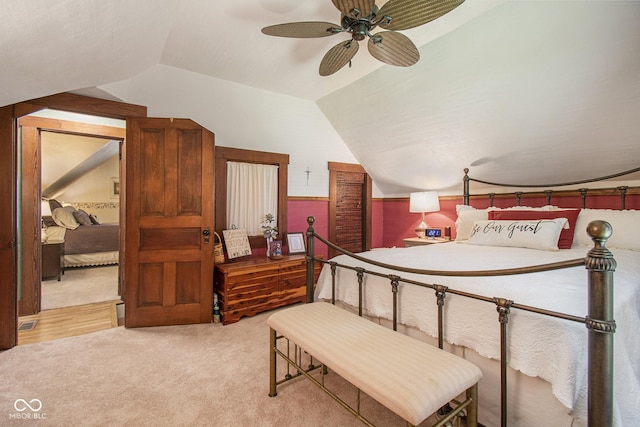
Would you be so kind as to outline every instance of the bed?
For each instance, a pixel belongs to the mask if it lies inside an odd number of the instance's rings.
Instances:
[[[119,223],[103,223],[97,216],[89,214],[81,209],[76,209],[71,206],[58,206],[50,200],[52,216],[43,218],[43,241],[52,242],[59,242],[64,241],[63,250],[63,268],[95,266],[117,264],[119,255]]]
[[[483,425],[540,426],[587,426],[587,414],[606,412],[616,426],[636,426],[640,411],[640,368],[637,355],[640,351],[640,229],[640,212],[632,210],[581,209],[571,214],[549,204],[534,209],[518,206],[511,209],[474,209],[469,206],[468,176],[465,171],[465,203],[458,208],[457,237],[455,242],[406,248],[379,249],[355,255],[337,249],[344,254],[327,261],[313,258],[313,238],[334,246],[315,234],[310,220],[308,248],[313,261],[325,263],[315,289],[308,288],[308,300],[334,301],[346,309],[359,312],[371,319],[447,349],[479,365],[484,375],[479,392],[480,405],[479,420]],[[482,230],[513,220],[519,215],[537,215],[555,225],[556,244],[568,229],[573,240],[567,249],[543,250],[548,241],[507,243],[499,238],[483,236]],[[588,289],[587,283],[593,273],[585,268],[585,263],[599,270],[615,269],[615,288],[610,303],[616,321],[590,317],[595,308],[593,290],[609,286],[608,278]],[[590,363],[587,348],[595,346],[592,352],[613,363],[613,394],[605,389],[611,376],[596,372],[590,381],[604,383],[602,394],[587,394]],[[607,221],[615,231],[606,244],[615,257],[615,261],[605,255],[606,250],[595,248],[585,229],[597,219]],[[530,272],[528,266],[554,265],[551,271]],[[488,270],[501,270],[510,274],[474,274]],[[574,215],[572,225],[561,218]],[[593,403],[593,396],[603,397]],[[605,343],[613,336],[612,345]]]

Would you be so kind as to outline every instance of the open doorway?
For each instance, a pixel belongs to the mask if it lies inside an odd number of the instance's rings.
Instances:
[[[116,304],[121,303],[118,282],[120,198],[120,147],[126,132],[126,121],[46,110],[19,119],[21,158],[18,183],[22,183],[19,209],[21,268],[20,281],[21,298],[18,306],[19,324],[19,343],[46,340],[69,335],[65,330],[74,329],[78,333],[95,331],[81,327],[82,323],[92,323],[103,330],[114,317],[106,310],[115,310]],[[32,227],[34,215],[40,227]],[[33,205],[28,202],[36,199],[40,202]],[[108,321],[99,321],[101,315]],[[111,307],[100,305],[109,302]],[[25,186],[25,181],[33,184]]]
[[[210,234],[214,224],[214,154],[215,139],[213,133],[189,119],[147,118],[147,107],[64,93],[0,107],[0,178],[0,193],[7,203],[0,204],[0,222],[7,225],[0,233],[0,286],[0,350],[10,349],[18,343],[18,302],[22,303],[26,296],[19,280],[27,272],[19,270],[24,266],[18,255],[24,253],[31,259],[31,274],[36,276],[40,274],[37,252],[40,246],[39,230],[40,192],[32,192],[33,200],[19,201],[25,209],[31,208],[33,215],[25,215],[31,224],[17,224],[17,165],[21,164],[18,154],[23,133],[19,135],[18,122],[27,115],[48,108],[127,120],[127,133],[124,145],[121,171],[119,284],[127,306],[125,319],[127,327],[153,326],[175,324],[210,323],[212,314],[213,246]],[[32,252],[17,247],[17,236],[25,226],[32,227],[31,240],[20,244],[31,244]],[[158,273],[168,269],[175,274],[168,275],[172,280],[157,280]],[[33,182],[35,174],[22,174],[23,179],[31,177],[31,183],[21,182],[23,186],[38,188]],[[170,209],[155,209],[164,200],[171,200]],[[157,159],[171,159],[175,164],[165,164]],[[176,292],[162,293],[163,287],[169,287]],[[126,200],[138,202],[130,206]],[[167,250],[167,242],[171,244],[171,250]]]

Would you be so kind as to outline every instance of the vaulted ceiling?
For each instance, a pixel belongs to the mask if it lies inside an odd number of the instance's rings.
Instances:
[[[421,62],[410,68],[391,67],[372,58],[363,46],[351,64],[330,77],[320,77],[317,70],[324,53],[347,35],[342,34],[318,39],[289,39],[264,36],[261,27],[278,23],[309,20],[339,23],[339,13],[329,0],[82,0],[28,1],[0,0],[3,23],[0,28],[0,106],[64,91],[92,92],[93,88],[131,78],[156,65],[161,64],[259,89],[316,102],[340,137],[387,195],[415,188],[446,188],[458,186],[461,168],[470,166],[485,179],[517,181],[521,171],[547,182],[581,179],[636,167],[640,161],[640,1],[579,1],[467,0],[461,6],[436,21],[404,32],[420,48]]]

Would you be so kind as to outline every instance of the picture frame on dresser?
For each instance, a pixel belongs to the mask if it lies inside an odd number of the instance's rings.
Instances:
[[[290,254],[305,254],[306,252],[304,234],[303,232],[293,232],[287,234],[288,252]]]

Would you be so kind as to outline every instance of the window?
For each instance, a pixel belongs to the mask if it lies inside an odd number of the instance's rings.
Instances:
[[[276,216],[279,232],[278,239],[286,239],[287,231],[287,207],[288,195],[287,191],[289,155],[216,146],[215,151],[216,162],[215,167],[215,230],[221,234],[222,230],[228,229],[227,212],[228,187],[227,183],[228,165],[231,162],[246,163],[258,165],[269,165],[277,167],[277,211],[272,213]],[[251,246],[255,248],[266,246],[266,241],[263,237],[260,227],[260,223],[267,212],[256,212],[260,217],[256,234],[248,233]]]

